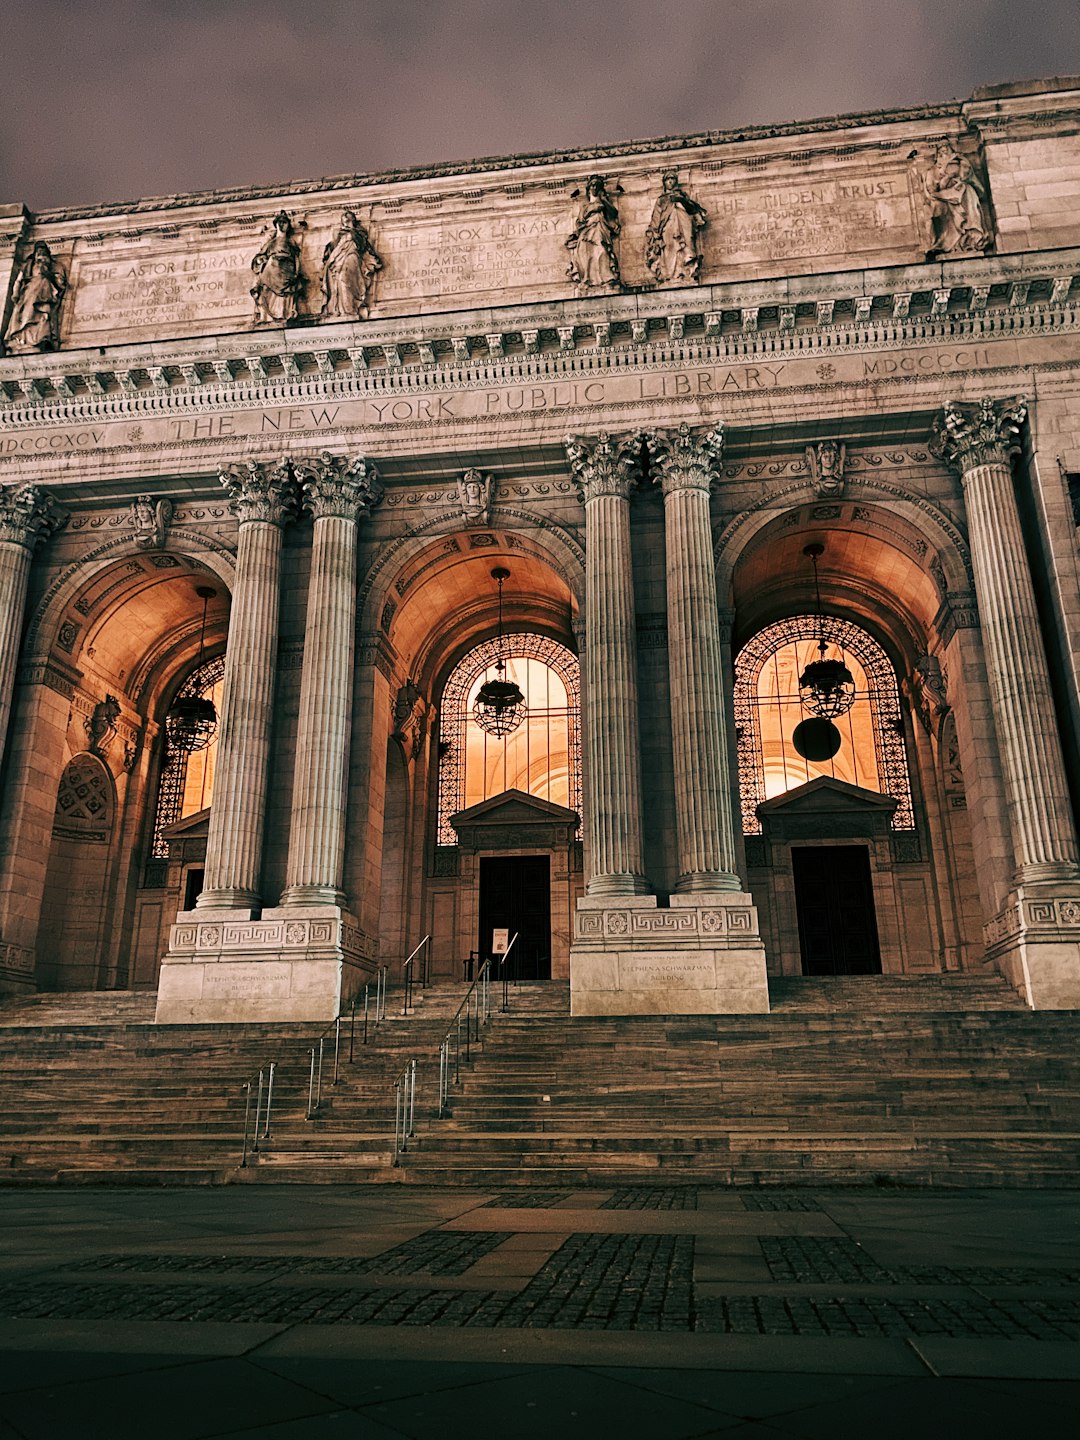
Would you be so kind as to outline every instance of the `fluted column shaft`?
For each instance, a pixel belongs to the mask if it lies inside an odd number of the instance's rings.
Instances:
[[[604,434],[595,443],[568,441],[568,451],[585,500],[586,540],[585,743],[589,802],[586,819],[591,870],[586,891],[593,896],[634,894],[646,892],[641,835],[642,803],[639,740],[635,615],[631,553],[629,499],[632,477],[621,449]]]
[[[664,496],[669,665],[679,877],[675,888],[681,892],[739,890],[723,694],[722,650],[712,548],[710,501],[713,462],[720,454],[719,432],[698,438],[685,425],[676,433],[650,437],[650,451],[660,474]]]
[[[36,486],[25,485],[17,487],[0,487],[0,762],[3,758],[23,627],[29,575],[33,551],[62,523],[49,497]]]
[[[203,891],[197,901],[198,908],[246,909],[258,903],[266,805],[279,616],[282,527],[294,507],[295,482],[285,463],[272,469],[252,461],[243,469],[223,473],[239,523],[236,575],[231,608]]]
[[[975,583],[1019,882],[1075,878],[1078,873],[1078,852],[1046,658],[1013,487],[1010,458],[1017,450],[1015,436],[1026,412],[1022,402],[986,403],[977,406],[949,405],[937,425],[936,451],[957,467],[964,487]]]
[[[287,870],[282,905],[344,904],[342,889],[345,839],[345,811],[354,665],[358,520],[379,497],[373,469],[367,462],[327,458],[298,467],[303,478],[305,504],[314,516],[314,523]]]

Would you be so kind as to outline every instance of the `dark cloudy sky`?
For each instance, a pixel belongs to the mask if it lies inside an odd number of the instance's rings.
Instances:
[[[0,26],[0,203],[23,201],[30,209],[341,173],[793,119],[965,97],[979,84],[1080,71],[1080,0],[569,0],[8,0]]]

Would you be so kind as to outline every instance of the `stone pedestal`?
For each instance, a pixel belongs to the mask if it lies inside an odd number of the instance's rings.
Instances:
[[[617,902],[586,897],[578,902],[571,962],[571,1015],[666,1015],[768,1013],[769,1001],[765,962],[756,909],[749,894],[728,891],[721,896],[674,894],[669,908],[658,908],[655,896],[628,896]]]
[[[170,946],[161,968],[156,1016],[157,1023],[332,1022],[343,1000],[360,988],[376,964],[374,945],[363,937],[354,918],[341,908],[322,904],[311,908],[295,905],[265,909],[258,919],[234,909],[201,909],[179,913],[170,933]]]

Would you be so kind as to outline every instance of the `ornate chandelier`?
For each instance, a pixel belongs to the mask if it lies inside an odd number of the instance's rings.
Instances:
[[[851,710],[855,698],[855,681],[849,669],[841,660],[825,660],[827,646],[824,636],[824,620],[821,604],[817,562],[824,549],[823,545],[816,543],[806,546],[803,553],[813,562],[819,633],[818,650],[820,659],[807,664],[799,680],[800,697],[804,707],[813,715],[829,721]]]
[[[527,709],[524,696],[517,684],[505,678],[506,662],[502,650],[502,632],[503,622],[502,607],[503,585],[510,573],[506,568],[499,566],[492,569],[491,574],[498,584],[499,602],[497,640],[498,659],[495,666],[499,678],[486,681],[481,687],[473,707],[473,717],[477,725],[487,733],[499,736],[510,734],[521,724]]]
[[[168,748],[191,753],[203,750],[211,743],[217,728],[217,713],[212,701],[205,695],[180,695],[174,702],[165,719],[165,725]],[[206,620],[208,602],[216,593],[211,587],[197,586],[195,593],[203,602],[198,671],[203,666]]]

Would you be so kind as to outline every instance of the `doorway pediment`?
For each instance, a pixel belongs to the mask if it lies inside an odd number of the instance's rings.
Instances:
[[[479,850],[535,848],[550,849],[572,843],[580,820],[576,811],[515,789],[511,789],[451,815],[448,820],[464,849]]]
[[[895,798],[829,777],[820,777],[761,803],[757,808],[765,836],[776,841],[807,839],[872,838],[888,835],[891,821],[898,804]]]

